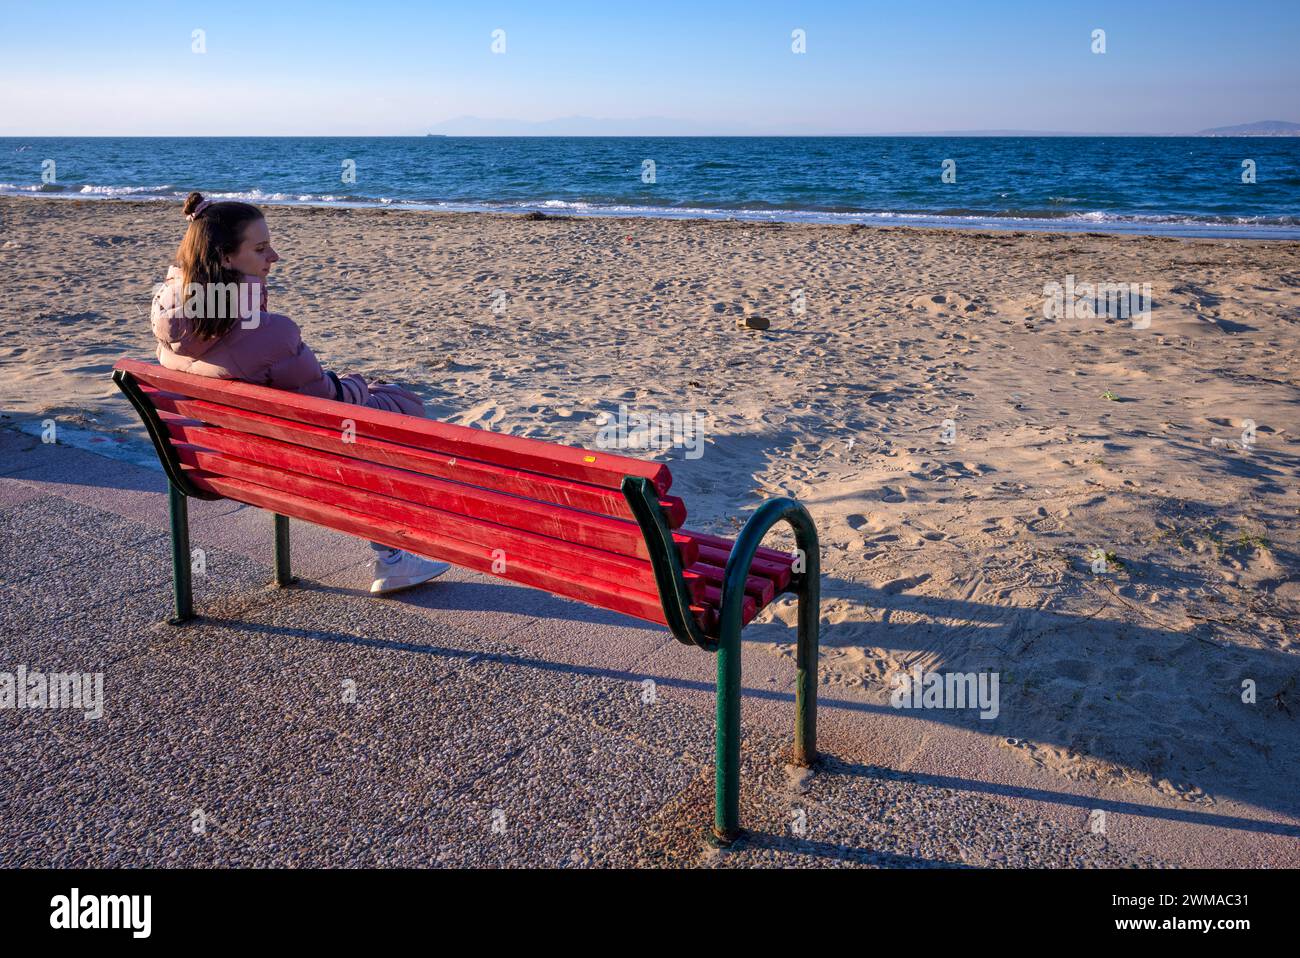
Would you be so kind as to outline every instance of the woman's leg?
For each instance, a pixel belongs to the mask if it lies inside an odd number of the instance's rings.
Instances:
[[[423,408],[416,397],[398,386],[382,387],[377,383],[373,383],[365,402],[366,406],[387,411],[423,416]],[[377,558],[391,563],[397,560],[403,551],[371,541],[370,546],[375,553]],[[415,402],[401,401],[410,396]]]
[[[374,580],[371,587],[371,593],[382,594],[420,584],[444,573],[451,567],[448,563],[428,559],[372,541],[370,546],[374,553]],[[416,395],[396,385],[371,383],[364,404],[369,407],[406,415],[423,416],[423,405]]]

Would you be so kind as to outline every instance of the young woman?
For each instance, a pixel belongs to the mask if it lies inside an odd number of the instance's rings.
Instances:
[[[172,267],[154,295],[151,314],[159,362],[166,368],[200,375],[237,380],[409,415],[423,415],[423,404],[413,393],[392,384],[369,383],[356,374],[340,377],[322,368],[312,350],[302,341],[300,329],[288,316],[267,312],[266,280],[273,265],[281,258],[272,246],[266,218],[257,207],[239,202],[211,202],[195,191],[187,197],[183,209],[189,224]],[[371,593],[382,594],[417,585],[444,573],[451,566],[371,542],[375,555]]]

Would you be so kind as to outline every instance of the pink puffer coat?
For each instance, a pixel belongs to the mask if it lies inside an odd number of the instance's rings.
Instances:
[[[300,329],[288,316],[268,312],[266,289],[256,277],[244,277],[260,291],[260,312],[255,314],[240,307],[241,322],[219,338],[203,339],[194,334],[192,320],[185,316],[181,269],[172,265],[153,299],[150,322],[158,343],[157,354],[159,363],[169,369],[217,378],[237,380],[409,415],[424,416],[423,404],[417,396],[397,385],[367,382],[358,373],[339,378],[323,369],[312,350],[302,341]]]

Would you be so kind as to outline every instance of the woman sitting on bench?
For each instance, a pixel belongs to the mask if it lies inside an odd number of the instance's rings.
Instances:
[[[267,312],[266,281],[271,268],[280,258],[271,245],[268,226],[260,208],[242,202],[206,200],[199,192],[191,192],[183,207],[189,226],[163,284],[157,287],[150,312],[159,363],[167,369],[224,379],[232,379],[408,415],[424,416],[422,400],[398,385],[366,382],[358,373],[342,377],[322,368],[312,350],[302,340],[299,327],[286,316]],[[383,594],[420,584],[444,573],[451,566],[372,542],[374,553],[372,593]]]

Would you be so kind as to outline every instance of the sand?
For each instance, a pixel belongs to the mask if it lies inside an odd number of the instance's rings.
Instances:
[[[1300,812],[1300,596],[1297,465],[1300,448],[1300,243],[680,221],[545,218],[273,207],[268,218],[282,261],[273,274],[272,309],[292,315],[326,366],[411,385],[441,420],[593,447],[602,410],[704,415],[703,456],[666,451],[693,527],[732,534],[762,499],[792,495],[812,511],[823,543],[822,682],[860,690],[887,705],[893,676],[907,669],[999,672],[1002,708],[992,722],[958,710],[925,718],[987,734],[989,743],[1053,774],[1205,806],[1231,802],[1294,815]],[[183,232],[178,207],[169,204],[0,199],[0,410],[9,420],[35,417],[140,433],[108,375],[118,356],[152,356],[147,307]],[[1122,318],[1045,321],[1044,286],[1075,280],[1151,284],[1150,327]],[[778,603],[744,634],[777,656],[793,656],[794,604]],[[768,331],[736,327],[747,316],[769,319]],[[1094,549],[1110,556],[1093,571]]]

